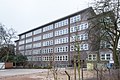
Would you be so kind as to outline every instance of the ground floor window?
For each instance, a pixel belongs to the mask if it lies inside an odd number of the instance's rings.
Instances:
[[[88,54],[88,61],[96,61],[97,59],[97,54]]]
[[[100,59],[103,61],[107,60],[108,61],[112,59],[112,54],[108,53],[106,54],[100,54]]]

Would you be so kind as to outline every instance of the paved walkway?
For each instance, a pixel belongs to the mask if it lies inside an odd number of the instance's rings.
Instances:
[[[5,70],[0,70],[0,77],[1,77],[13,76],[18,75],[30,74],[35,73],[46,72],[48,70],[46,69],[3,69]]]

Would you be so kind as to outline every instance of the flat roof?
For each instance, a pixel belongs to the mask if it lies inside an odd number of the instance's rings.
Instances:
[[[17,36],[19,36],[30,32],[38,29],[52,24],[60,21],[70,17],[74,16],[87,10],[93,10],[92,7],[90,7],[85,9],[84,9],[80,11],[74,13],[64,17],[53,21],[48,23],[35,28],[28,31],[22,33]]]

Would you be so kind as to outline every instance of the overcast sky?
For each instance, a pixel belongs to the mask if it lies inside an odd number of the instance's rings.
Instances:
[[[7,28],[14,28],[17,32],[17,34],[19,34],[29,30],[37,27],[50,22],[58,19],[68,15],[76,12],[86,8],[89,7],[89,2],[94,0],[0,0],[0,23],[4,24]]]

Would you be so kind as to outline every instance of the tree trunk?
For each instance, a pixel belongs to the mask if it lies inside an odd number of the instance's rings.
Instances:
[[[76,56],[74,54],[74,80],[76,80]]]
[[[80,80],[80,51],[78,49],[78,74],[79,80]]]

